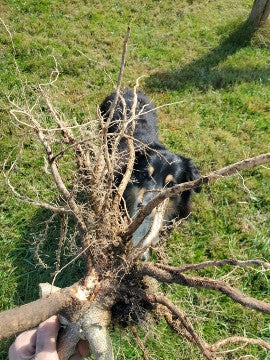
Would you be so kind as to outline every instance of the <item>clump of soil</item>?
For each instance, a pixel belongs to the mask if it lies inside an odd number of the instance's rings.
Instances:
[[[112,307],[111,311],[113,322],[118,323],[122,327],[126,327],[132,325],[141,324],[145,321],[148,314],[150,312],[154,309],[154,306],[148,301],[146,297],[146,293],[149,292],[153,293],[152,284],[148,283],[148,279],[144,278],[138,278],[134,272],[127,275],[121,282],[121,288],[118,299]]]

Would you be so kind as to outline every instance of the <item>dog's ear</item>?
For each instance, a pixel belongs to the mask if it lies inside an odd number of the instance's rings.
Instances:
[[[200,177],[200,173],[196,166],[193,163],[191,159],[188,159],[187,166],[187,171],[186,175],[187,177],[187,181],[192,181],[198,179]],[[198,193],[201,191],[201,186],[199,186],[195,188],[194,191]]]

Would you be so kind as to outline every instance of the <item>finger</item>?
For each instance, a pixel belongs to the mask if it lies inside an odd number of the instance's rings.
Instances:
[[[89,347],[88,342],[89,341],[84,340],[80,340],[77,345],[76,347],[77,351],[68,359],[71,360],[80,360],[85,357],[89,355],[90,355]]]
[[[19,335],[9,349],[9,360],[15,360],[24,359],[32,357],[35,353],[35,348],[37,333],[37,329],[31,329],[33,330],[26,331]]]
[[[82,358],[83,357],[79,354],[77,353],[73,355],[68,359],[71,360],[81,360]]]
[[[88,341],[84,340],[80,340],[77,345],[78,350],[80,354],[84,357],[89,356],[90,354],[89,347],[89,345]]]
[[[52,316],[52,317],[40,324],[37,331],[36,351],[36,355],[35,359],[39,360],[54,360],[59,359],[56,350],[56,342],[58,333],[60,326],[57,316]]]

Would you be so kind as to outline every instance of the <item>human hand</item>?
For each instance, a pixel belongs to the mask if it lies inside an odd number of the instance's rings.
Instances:
[[[24,332],[17,337],[15,341],[11,346],[9,350],[9,360],[59,360],[56,348],[57,337],[60,326],[57,316],[53,316],[40,324],[37,328]],[[69,360],[77,360],[81,359],[89,354],[87,342],[81,341],[77,344],[78,352],[72,356]]]

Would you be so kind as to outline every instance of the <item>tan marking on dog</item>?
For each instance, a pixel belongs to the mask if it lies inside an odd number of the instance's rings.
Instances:
[[[168,220],[175,216],[175,215],[177,211],[175,200],[171,199],[169,199],[166,210],[165,215],[165,220]]]
[[[143,188],[141,188],[138,192],[137,199],[138,203],[143,202],[143,200],[144,196],[147,191],[147,189]],[[155,207],[152,211],[152,214],[155,214],[156,213],[156,209]]]
[[[172,174],[168,174],[170,175],[167,175],[166,179],[165,177],[164,185],[168,184],[169,182],[174,181],[174,178]]]
[[[128,212],[128,213],[133,215],[134,205],[136,203],[136,199],[138,198],[139,189],[138,187],[134,185],[134,187],[133,185],[129,191],[128,195],[126,199],[126,204]]]
[[[142,189],[139,189],[137,196],[137,200],[138,202],[142,202],[144,195],[146,191],[146,189],[144,188],[140,188]]]
[[[147,170],[148,170],[148,171],[149,176],[153,176],[151,175],[153,174],[155,169],[154,168],[154,167],[150,165]]]

